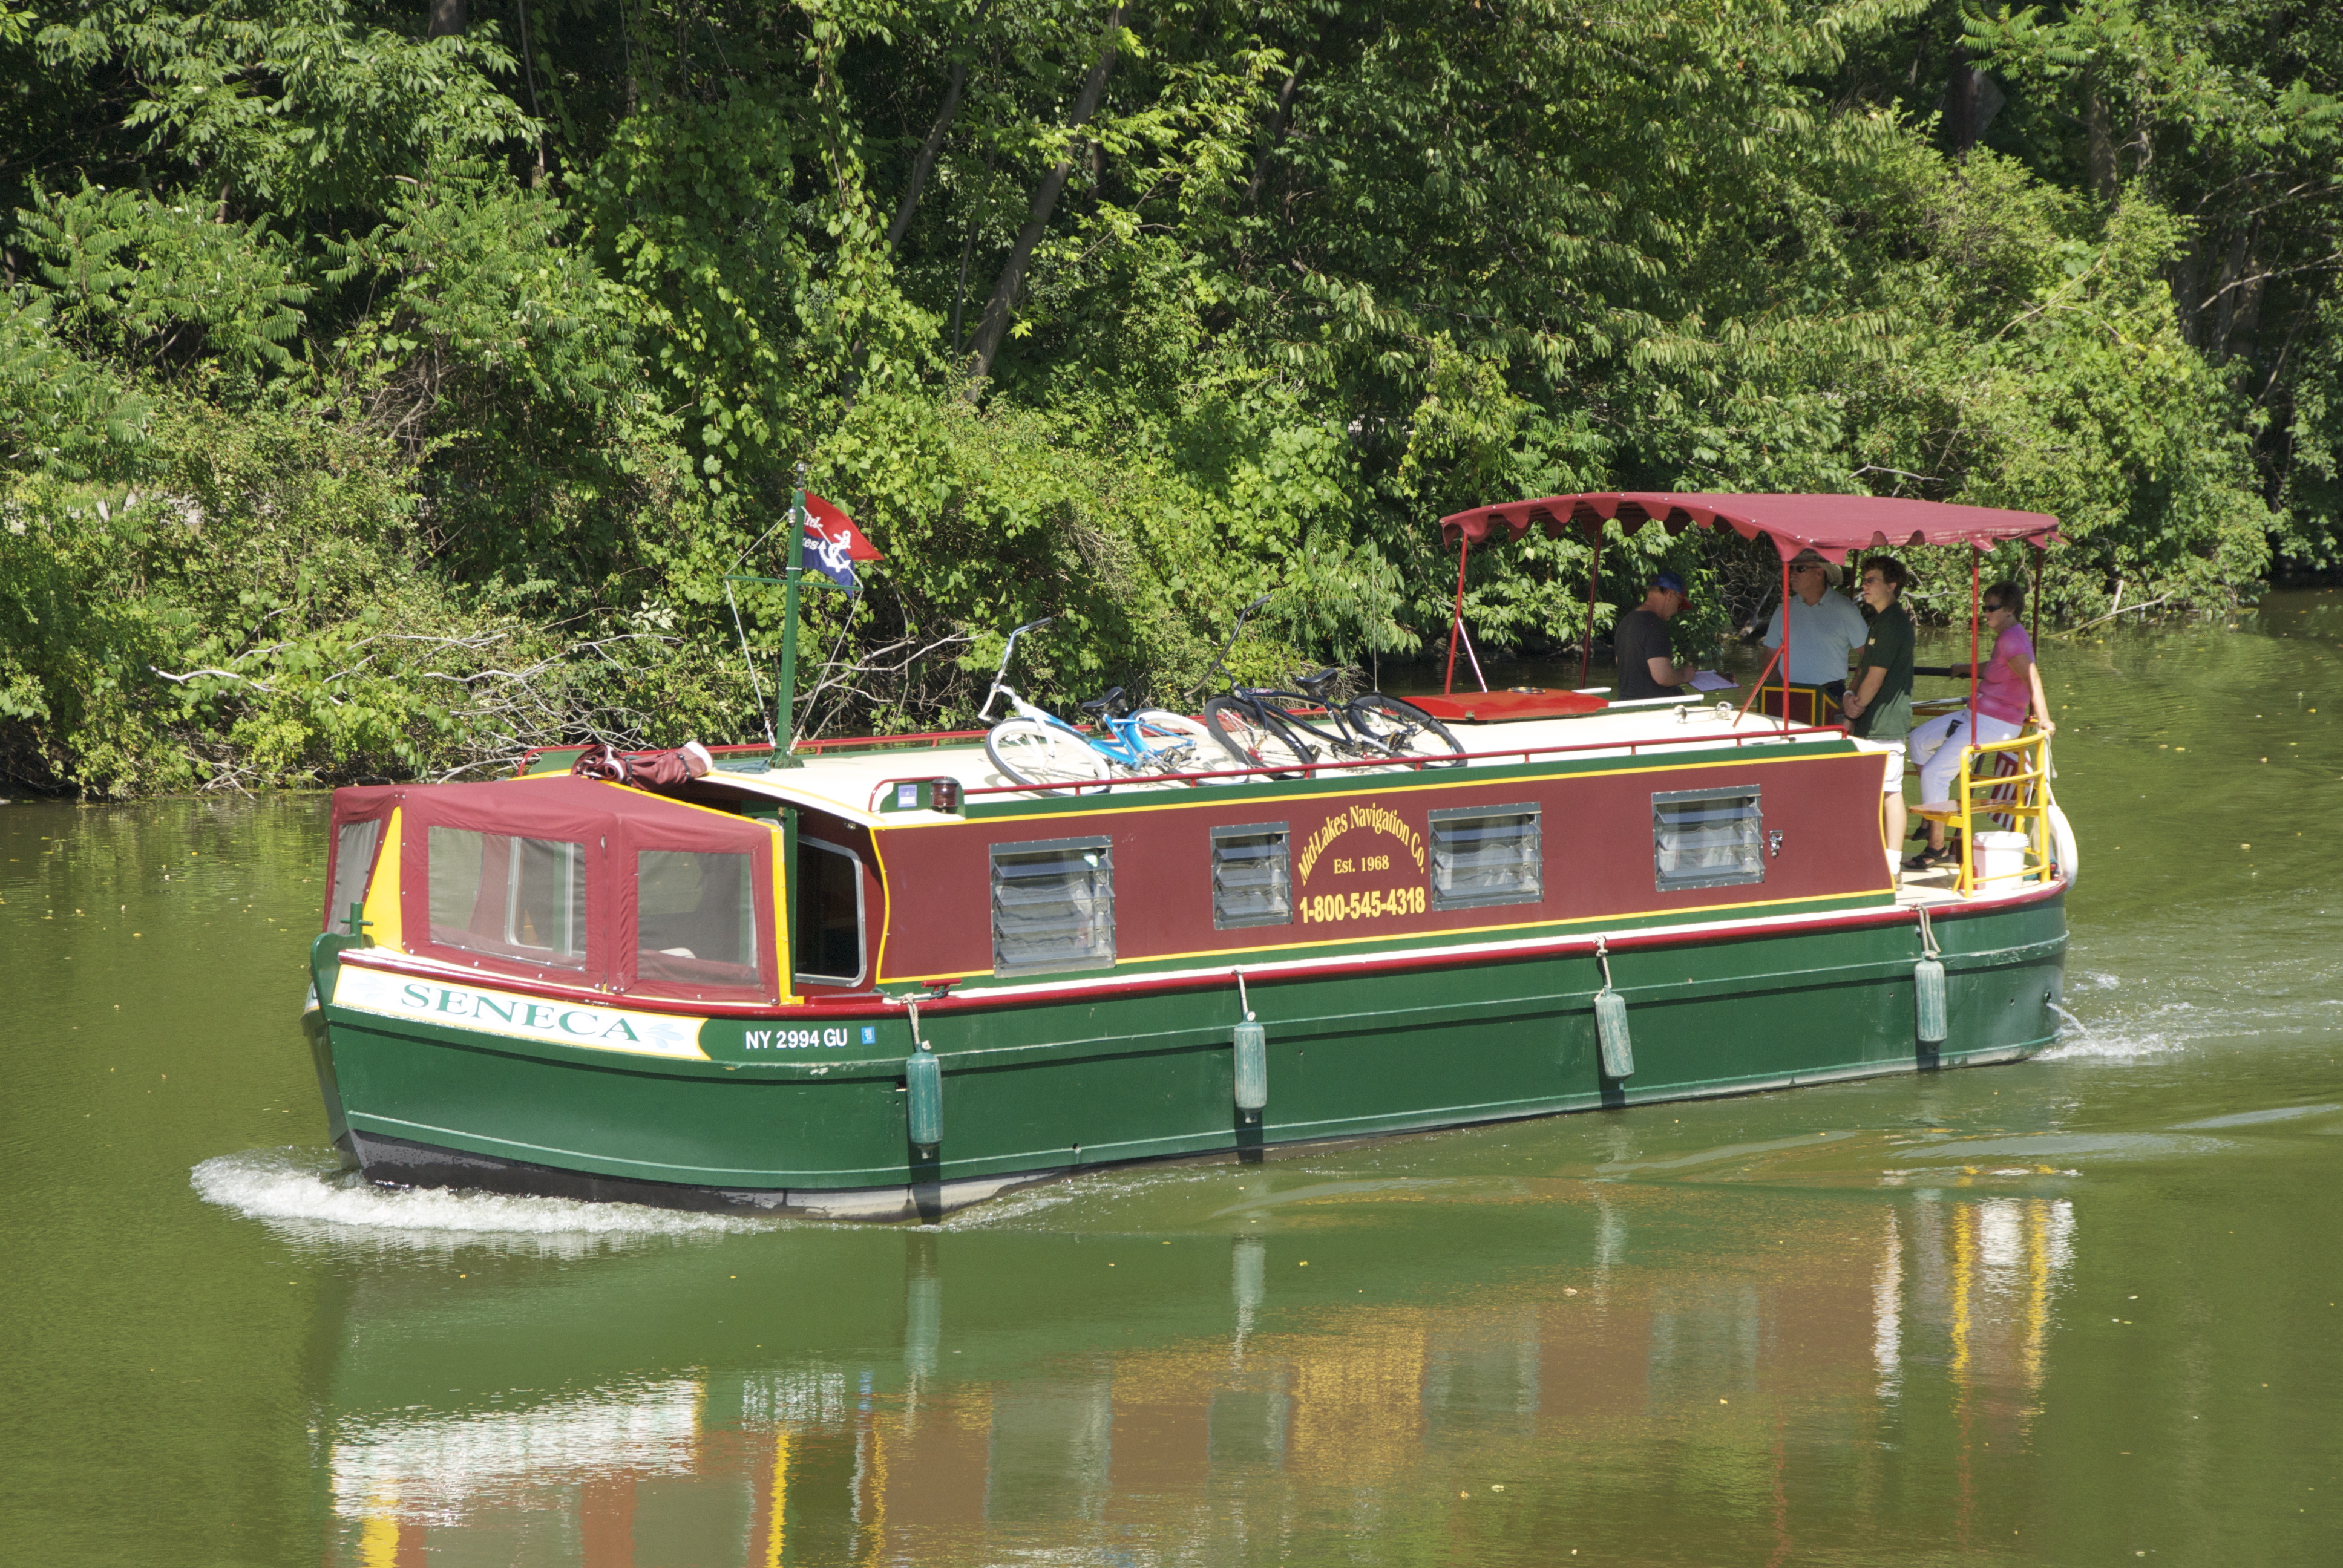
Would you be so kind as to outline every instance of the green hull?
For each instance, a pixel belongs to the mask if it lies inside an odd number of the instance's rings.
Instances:
[[[2066,940],[2061,895],[1937,920],[1947,979],[1947,1040],[1936,1050],[1916,1042],[1914,970],[1920,938],[1911,921],[1716,934],[1609,955],[1631,1028],[1634,1073],[1623,1081],[1604,1077],[1594,1016],[1603,974],[1592,953],[1496,960],[1432,954],[1427,965],[1252,982],[1251,1004],[1266,1030],[1268,1101],[1257,1121],[1234,1108],[1232,1034],[1242,1016],[1235,985],[928,1008],[920,1031],[942,1065],[941,1140],[930,1154],[909,1142],[904,1067],[912,1030],[900,1009],[878,1020],[877,1044],[788,1060],[739,1060],[740,1020],[708,1023],[709,1061],[622,1057],[325,1005],[319,1071],[368,1173],[387,1179],[844,1211],[907,1212],[918,1190],[966,1200],[1020,1178],[1107,1164],[1715,1095],[2024,1057],[2055,1039]],[[332,997],[343,940],[321,938],[316,956],[320,995]]]

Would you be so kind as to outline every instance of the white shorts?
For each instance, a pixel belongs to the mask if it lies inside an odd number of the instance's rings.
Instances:
[[[1900,795],[1903,789],[1907,753],[1905,741],[1899,740],[1875,742],[1889,748],[1885,759],[1885,777],[1883,782],[1883,795]]]

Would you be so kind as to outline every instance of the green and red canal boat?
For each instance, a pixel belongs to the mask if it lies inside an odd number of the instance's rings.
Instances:
[[[554,751],[506,781],[340,789],[307,1023],[334,1139],[375,1181],[846,1217],[912,1218],[1080,1169],[2014,1060],[2055,1039],[2074,852],[2047,797],[2046,740],[2009,743],[2020,770],[1977,778],[1978,805],[2020,827],[2029,847],[2015,865],[1898,886],[1881,837],[1884,747],[1695,698],[1589,707],[1583,699],[1470,727],[1463,758],[1225,769],[1074,793],[1011,781],[965,736],[719,749],[708,772],[652,789],[579,776]],[[1603,496],[1491,506],[1443,520],[1458,544],[1604,522],[1733,527],[1793,554],[2053,538],[2047,517],[1864,498]]]

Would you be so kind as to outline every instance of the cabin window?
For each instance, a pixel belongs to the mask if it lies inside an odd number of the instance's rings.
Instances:
[[[582,968],[586,958],[586,881],[583,844],[486,833],[436,826],[429,829],[427,846],[431,941],[439,945],[548,967]]]
[[[641,849],[637,854],[637,979],[681,985],[743,987],[757,984],[757,949],[751,857],[745,853]]]
[[[1540,809],[1533,804],[1438,810],[1430,813],[1432,906],[1434,910],[1535,902],[1543,900]]]
[[[1091,839],[995,846],[991,851],[991,912],[995,971],[1007,974],[1109,967],[1115,961],[1111,852],[1107,839]]]
[[[351,912],[350,906],[364,900],[382,829],[380,819],[345,823],[337,829],[333,876],[325,929],[329,932],[351,931],[345,923]],[[364,934],[362,928],[350,934]]]
[[[1656,888],[1664,891],[1763,882],[1761,791],[1755,787],[1656,793],[1653,797]]]
[[[1290,923],[1292,917],[1289,832],[1284,823],[1215,829],[1212,835],[1212,868],[1214,919],[1217,930]]]
[[[793,892],[795,912],[793,961],[797,980],[804,984],[852,985],[860,982],[864,970],[864,884],[861,860],[852,849],[800,836]]]

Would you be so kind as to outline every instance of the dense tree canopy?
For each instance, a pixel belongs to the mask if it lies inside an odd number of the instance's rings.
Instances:
[[[786,5],[724,0],[0,0],[0,771],[35,785],[107,793],[447,773],[564,738],[727,739],[759,729],[723,578],[773,570],[799,467],[886,551],[860,598],[809,596],[804,728],[964,721],[1010,624],[1060,614],[1019,669],[1021,689],[1062,700],[1111,682],[1189,702],[1237,605],[1275,593],[1250,665],[1423,651],[1446,625],[1435,517],[1487,500],[1584,487],[1865,491],[2054,511],[2068,529],[2049,588],[2065,613],[2219,606],[2278,570],[2330,570],[2343,548],[2343,12],[2288,0],[2117,0],[1987,11],[1943,0],[849,0]],[[1482,644],[1533,650],[1570,636],[1591,563],[1583,541],[1542,541],[1475,561],[1467,608]],[[1753,608],[1765,571],[1734,541],[1647,532],[1606,541],[1605,598],[1659,559],[1707,577],[1703,636]],[[749,585],[739,609],[759,658],[779,640],[779,596]],[[1965,575],[1923,560],[1923,608]]]

